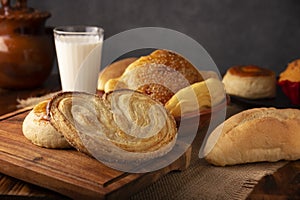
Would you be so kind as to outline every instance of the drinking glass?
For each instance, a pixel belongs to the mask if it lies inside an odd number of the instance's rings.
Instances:
[[[58,65],[62,88],[62,91],[78,91],[82,92],[95,93],[97,89],[98,74],[100,69],[102,48],[103,42],[104,32],[102,28],[93,26],[62,26],[54,28],[54,35],[55,43]]]

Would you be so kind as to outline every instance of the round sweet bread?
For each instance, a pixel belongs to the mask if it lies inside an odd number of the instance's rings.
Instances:
[[[223,82],[225,87],[226,93],[237,96],[249,99],[271,98],[275,97],[276,93],[276,80],[275,73],[271,70],[264,68],[252,65],[246,66],[236,66],[229,68],[223,78]]]
[[[51,125],[46,112],[46,108],[49,100],[45,100],[37,104],[29,113],[26,117],[23,122],[22,129],[24,136],[34,144],[38,146],[44,147],[47,148],[69,148],[71,147],[62,134],[61,134]]]
[[[113,90],[126,88],[129,89],[139,91],[164,104],[177,92],[181,89],[190,85],[197,82],[203,81],[201,74],[190,62],[180,55],[174,52],[166,50],[156,50],[149,55],[141,57],[129,65],[121,76],[118,78],[107,81],[105,85],[105,92],[113,91]]]

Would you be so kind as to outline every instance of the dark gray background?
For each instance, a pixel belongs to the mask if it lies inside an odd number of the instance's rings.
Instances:
[[[149,0],[105,0],[29,0],[28,5],[32,7],[51,12],[52,16],[47,22],[47,26],[72,25],[83,24],[100,26],[104,28],[106,38],[125,30],[139,27],[152,26],[164,27],[176,30],[188,35],[200,43],[209,53],[223,74],[231,65],[253,64],[268,68],[275,70],[277,74],[284,69],[287,63],[300,57],[300,1],[294,0],[199,0],[191,0],[179,1],[163,0],[159,1]]]

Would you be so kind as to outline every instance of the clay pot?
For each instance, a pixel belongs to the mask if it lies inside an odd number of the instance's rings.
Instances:
[[[0,10],[0,88],[20,89],[36,87],[42,84],[50,74],[53,66],[54,56],[55,53],[52,32],[47,34],[45,26],[46,19],[50,17],[50,13],[46,12],[41,12],[31,8],[27,8],[26,0],[18,0],[14,6],[11,6],[9,0],[1,0],[2,7]]]

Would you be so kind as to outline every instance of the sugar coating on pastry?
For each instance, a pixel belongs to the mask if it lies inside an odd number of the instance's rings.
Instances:
[[[203,78],[197,69],[190,62],[180,55],[174,52],[166,50],[156,50],[149,55],[141,57],[129,65],[124,72],[120,77],[115,79],[111,79],[106,82],[104,90],[107,92],[112,91],[117,89],[121,89],[125,88],[139,91],[164,104],[179,90],[192,84],[203,80]]]
[[[276,96],[276,80],[275,73],[271,70],[264,68],[252,65],[246,66],[236,66],[229,68],[223,78],[223,82],[225,87],[226,93],[237,96],[249,99],[272,98]]]
[[[23,122],[22,129],[24,136],[34,144],[38,146],[44,147],[47,148],[69,148],[71,147],[62,134],[61,134],[51,125],[46,113],[46,108],[49,100],[45,100],[37,104],[29,113],[25,118]]]

